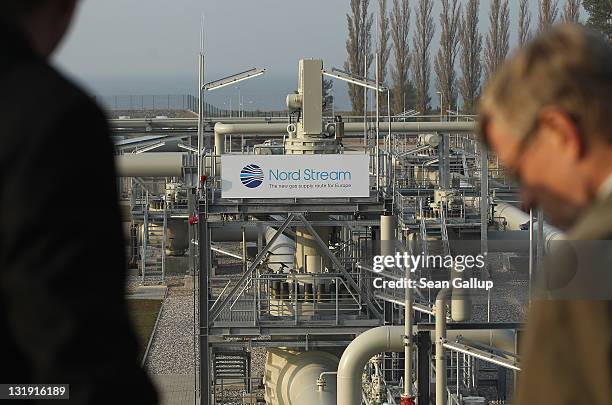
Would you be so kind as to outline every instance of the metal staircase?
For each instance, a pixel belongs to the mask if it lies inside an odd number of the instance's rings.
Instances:
[[[216,386],[227,385],[243,385],[246,391],[250,393],[250,375],[251,353],[245,350],[226,351],[218,351],[214,352],[213,363],[213,381]]]
[[[157,285],[165,283],[165,245],[167,229],[167,217],[165,209],[161,219],[152,216],[147,205],[144,213],[144,237],[142,247],[142,256],[141,283],[144,285]]]

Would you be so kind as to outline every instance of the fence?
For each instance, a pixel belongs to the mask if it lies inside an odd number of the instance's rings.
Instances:
[[[121,95],[99,96],[95,97],[96,101],[105,109],[110,112],[156,112],[189,111],[194,113],[198,112],[199,99],[191,95]],[[287,117],[288,111],[250,111],[245,110],[241,111],[222,109],[215,106],[209,103],[205,103],[204,108],[204,117]]]

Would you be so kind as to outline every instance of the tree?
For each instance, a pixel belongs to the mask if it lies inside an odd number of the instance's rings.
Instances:
[[[324,114],[331,115],[333,111],[334,97],[332,93],[333,87],[333,80],[329,79],[323,79],[323,110]]]
[[[415,23],[416,27],[413,42],[414,53],[412,65],[413,69],[413,78],[415,89],[416,104],[415,108],[419,113],[424,114],[430,110],[430,100],[429,91],[431,74],[430,55],[429,49],[434,35],[434,24],[432,16],[433,3],[432,0],[419,0],[418,7],[416,13],[416,19]]]
[[[491,77],[505,59],[509,51],[509,32],[510,24],[508,0],[493,0],[492,2],[489,16],[490,26],[489,32],[486,39],[484,55],[485,73],[487,79]]]
[[[460,38],[461,46],[461,54],[460,61],[462,72],[462,77],[459,82],[459,87],[464,103],[464,112],[471,114],[475,112],[477,100],[479,96],[482,73],[481,53],[482,51],[482,36],[479,32],[478,25],[479,21],[478,12],[479,12],[480,0],[468,0],[462,17]]]
[[[583,6],[589,16],[587,22],[588,26],[600,32],[612,42],[612,0],[583,0]]]
[[[539,32],[543,32],[551,28],[554,24],[556,20],[558,13],[558,0],[540,0],[539,15],[539,23],[538,28]]]
[[[580,12],[581,0],[567,0],[564,8],[563,19],[564,22],[574,23],[578,23],[580,18]]]
[[[442,103],[441,110],[452,109],[456,106],[457,98],[457,84],[455,68],[459,42],[459,31],[461,7],[458,3],[458,0],[442,0],[442,10],[440,14],[441,36],[440,48],[436,57],[434,67],[436,74],[437,89],[441,94]]]
[[[531,13],[529,7],[528,0],[520,0],[519,9],[519,17],[518,15],[519,25],[518,42],[520,47],[524,47],[530,39],[531,33],[530,35]]]
[[[409,71],[411,59],[409,44],[409,37],[410,11],[409,0],[393,0],[393,6],[390,19],[391,21],[391,36],[393,44],[394,54],[394,68],[392,69],[393,85],[392,89],[393,97],[393,106],[392,110],[394,114],[404,112],[409,101],[411,85],[409,79]]]
[[[369,13],[369,0],[351,0],[351,13],[347,14],[348,36],[346,43],[347,54],[348,58],[344,65],[345,70],[349,73],[356,76],[365,76],[370,69],[373,59],[371,52],[372,43],[371,34],[371,30],[373,22],[373,14]],[[364,115],[364,92],[362,87],[353,84],[349,84],[348,89],[353,111],[357,115]]]
[[[385,84],[387,73],[387,67],[391,49],[389,45],[389,17],[387,11],[387,0],[378,0],[379,8],[378,30],[379,28],[377,50],[379,55],[378,76],[380,84]],[[379,94],[379,104],[382,112],[385,113],[387,106],[385,94]]]

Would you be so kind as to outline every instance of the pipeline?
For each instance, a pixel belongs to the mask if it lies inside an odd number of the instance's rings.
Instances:
[[[399,352],[404,351],[404,326],[383,326],[366,331],[353,340],[343,353],[338,367],[337,382],[337,405],[352,405],[361,403],[362,372],[368,361],[375,355],[382,352]],[[439,296],[436,305],[437,314],[443,314],[436,323],[444,323],[444,325],[437,325],[438,332],[432,338],[432,342],[436,344],[436,370],[445,370],[445,358],[437,353],[443,353],[443,348],[440,340],[440,347],[439,352],[437,346],[440,337],[450,340],[455,340],[460,337],[476,342],[491,346],[510,353],[515,352],[515,332],[511,330],[452,330],[447,332],[445,323],[446,313],[445,307],[450,291],[446,290],[443,295]],[[442,387],[444,398],[446,391],[445,380],[438,381],[437,387]],[[445,373],[436,373],[436,378],[445,379]]]
[[[507,229],[512,231],[521,230],[521,226],[529,221],[529,214],[510,204],[502,201],[496,201],[497,206],[496,209],[496,217],[503,217],[505,220],[507,225]],[[556,241],[565,239],[564,233],[560,230],[550,225],[545,223],[543,228],[544,244],[546,251],[550,250],[553,241]]]
[[[183,153],[158,153],[151,152],[140,154],[130,154],[120,155],[115,157],[115,163],[118,177],[179,177],[182,175],[183,159]]]
[[[360,404],[362,400],[362,385],[361,387],[363,369],[368,361],[376,354],[382,352],[399,352],[404,350],[404,340],[403,338],[404,326],[383,326],[371,329],[363,333],[353,340],[345,350],[340,360],[337,377],[337,405],[351,405]]]
[[[333,371],[338,367],[338,358],[331,353],[320,351],[310,351],[302,352],[276,348],[269,348],[266,363],[266,371],[264,377],[266,403],[271,404],[316,405],[336,405],[336,380],[333,375]]]
[[[476,129],[476,122],[393,122],[391,125],[391,131],[405,133],[447,132],[464,133],[473,133]],[[232,124],[219,122],[214,126],[215,138],[215,142],[217,145],[217,139],[226,136],[224,135],[247,133],[254,134],[287,134],[287,124]],[[366,127],[370,131],[375,131],[376,127],[374,123],[368,122],[366,126],[362,123],[344,123],[344,133],[362,133]],[[389,130],[389,122],[382,122],[379,126],[379,131],[384,133]],[[219,148],[216,152],[219,153]]]

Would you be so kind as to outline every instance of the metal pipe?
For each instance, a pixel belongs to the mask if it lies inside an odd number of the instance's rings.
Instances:
[[[388,122],[381,122],[379,125],[379,131],[389,131],[407,133],[446,132],[454,132],[471,133],[476,130],[476,122],[393,122],[390,127]],[[287,133],[287,124],[263,123],[257,123],[235,124],[218,122],[215,126],[215,136],[222,135],[246,133],[269,134],[282,134]],[[345,123],[345,133],[358,133],[363,131],[363,125],[360,123]],[[366,125],[369,130],[374,130],[376,123],[367,122]]]
[[[412,362],[413,336],[413,292],[408,283],[408,284],[405,288],[405,297],[406,305],[405,303],[404,336],[404,355],[405,359],[404,374],[404,395],[409,401],[414,398],[412,387]],[[409,282],[411,274],[410,270],[406,267],[406,278]]]
[[[510,204],[502,201],[496,200],[496,211],[495,216],[504,218],[507,226],[506,230],[521,230],[521,225],[529,222],[531,218],[529,214]],[[552,246],[551,245],[553,241],[565,239],[564,232],[548,224],[544,223],[543,228],[543,239],[545,250],[549,251]]]
[[[516,331],[509,329],[469,330],[454,329],[446,331],[446,339],[450,342],[461,340],[469,341],[483,344],[487,346],[490,346],[505,352],[512,353],[516,353],[515,341],[516,337]]]
[[[333,370],[337,369],[338,361],[337,357],[327,352],[317,351],[296,352],[283,349],[272,348],[268,350],[264,380],[266,386],[265,399],[268,404],[319,405],[335,405],[336,399],[336,380],[333,376]]]
[[[182,176],[183,158],[183,153],[158,153],[150,152],[141,154],[129,154],[119,155],[115,157],[116,170],[119,177],[178,177]]]
[[[441,289],[437,295],[434,309],[435,313],[435,376],[436,380],[435,387],[436,390],[435,405],[446,405],[447,398],[446,387],[447,382],[446,367],[446,359],[443,344],[446,338],[446,306],[447,300],[450,295],[450,289]]]
[[[290,237],[284,234],[278,236],[270,247],[269,250],[271,257],[268,261],[268,266],[275,271],[287,271],[294,268],[294,260],[296,249],[296,242]],[[227,223],[224,227],[212,228],[211,233],[212,240],[216,242],[242,242],[244,237],[245,241],[258,241],[259,229],[256,227],[243,227],[238,224]],[[264,232],[264,236],[267,244],[271,241],[276,233],[276,229],[266,226]]]
[[[340,361],[338,369],[338,398],[337,405],[353,405],[361,402],[361,376],[364,366],[371,357],[381,352],[399,352],[405,348],[403,338],[405,331],[404,326],[384,326],[369,330],[356,338],[346,349]],[[466,339],[488,344],[506,351],[513,352],[514,342],[511,331],[487,330],[483,331],[461,330],[446,331],[446,303],[450,295],[450,290],[444,289],[438,295],[435,306],[436,322],[435,342],[436,346],[436,405],[446,405],[446,362],[443,345],[446,338],[455,339],[460,336]]]
[[[399,352],[404,349],[403,326],[384,326],[371,329],[363,333],[353,340],[345,350],[342,356],[338,367],[337,384],[337,405],[353,405],[361,403],[362,397],[361,377],[366,364],[375,354],[383,352]]]

